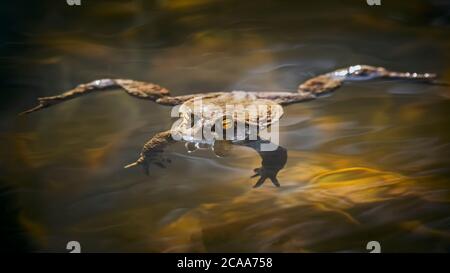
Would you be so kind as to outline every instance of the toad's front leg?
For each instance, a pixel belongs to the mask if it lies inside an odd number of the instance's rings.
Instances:
[[[153,164],[163,168],[165,168],[165,163],[170,163],[170,160],[164,157],[163,154],[164,150],[167,146],[176,141],[172,137],[170,129],[169,130],[157,134],[145,143],[139,157],[135,162],[124,167],[128,168],[140,165],[143,167],[144,171],[148,176],[150,164]]]

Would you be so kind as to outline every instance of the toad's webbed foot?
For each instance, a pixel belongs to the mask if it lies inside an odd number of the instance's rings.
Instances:
[[[277,146],[275,150],[263,150],[261,144],[269,142],[261,140],[245,140],[247,141],[237,142],[235,144],[252,148],[253,149],[258,152],[259,155],[262,160],[261,167],[253,169],[255,174],[250,178],[259,177],[258,181],[256,183],[253,187],[256,188],[262,186],[267,179],[270,179],[273,184],[277,187],[280,187],[280,184],[277,178],[278,173],[284,168],[287,161],[287,150],[281,146]]]
[[[171,163],[171,160],[163,156],[164,148],[170,144],[174,141],[171,135],[171,131],[165,131],[157,134],[148,141],[144,146],[141,152],[140,156],[135,162],[125,166],[124,168],[128,168],[140,165],[143,169],[146,174],[149,175],[149,170],[151,163],[164,169],[166,163]]]
[[[254,169],[255,174],[252,176],[250,177],[252,178],[260,176],[259,177],[259,178],[255,185],[252,187],[255,188],[262,186],[265,181],[269,178],[273,184],[277,187],[280,187],[280,185],[276,177],[277,174],[279,170],[270,170],[266,169],[263,167],[259,168]]]

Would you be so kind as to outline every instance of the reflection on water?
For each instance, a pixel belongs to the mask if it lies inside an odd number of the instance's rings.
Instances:
[[[448,26],[444,11],[448,8],[424,1],[394,2],[373,10],[357,1],[330,4],[328,8],[312,3],[265,1],[259,5],[238,1],[97,1],[82,9],[68,9],[63,5],[55,7],[43,1],[45,20],[38,9],[29,9],[30,19],[17,25],[17,35],[7,39],[1,51],[0,68],[5,78],[1,124],[1,204],[10,209],[4,218],[8,225],[1,232],[19,240],[21,247],[36,251],[64,251],[67,241],[78,240],[85,251],[148,251],[161,252],[190,251],[285,251],[302,252],[329,251],[365,251],[367,241],[380,241],[383,251],[450,251],[449,131],[450,111],[448,87],[397,82],[350,83],[331,96],[315,101],[286,107],[281,126],[280,144],[287,150],[288,161],[277,177],[282,187],[276,188],[270,182],[254,190],[253,168],[261,165],[261,157],[250,147],[236,146],[228,157],[218,158],[206,150],[188,154],[180,142],[168,150],[173,162],[167,169],[153,169],[148,177],[135,170],[124,170],[122,166],[135,159],[143,144],[152,134],[169,129],[172,123],[168,108],[114,92],[83,97],[20,119],[15,114],[33,104],[35,97],[54,94],[80,83],[103,77],[119,77],[153,81],[172,90],[174,94],[222,90],[293,90],[302,81],[314,75],[357,63],[366,63],[395,69],[437,73],[450,81]]]

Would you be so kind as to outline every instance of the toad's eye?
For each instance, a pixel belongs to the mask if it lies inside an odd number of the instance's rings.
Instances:
[[[355,72],[355,75],[360,76],[364,76],[362,77],[367,76],[370,74],[368,70],[363,70]]]

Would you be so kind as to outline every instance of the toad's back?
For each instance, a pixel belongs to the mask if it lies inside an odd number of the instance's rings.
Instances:
[[[283,114],[283,109],[279,104],[271,100],[257,98],[256,93],[241,91],[231,91],[233,92],[214,93],[216,94],[195,97],[187,101],[181,105],[180,112],[186,115],[194,115],[203,119],[208,119],[212,121],[222,117],[230,117],[236,122],[240,122],[250,124],[257,124],[261,126],[266,126],[280,119]]]

